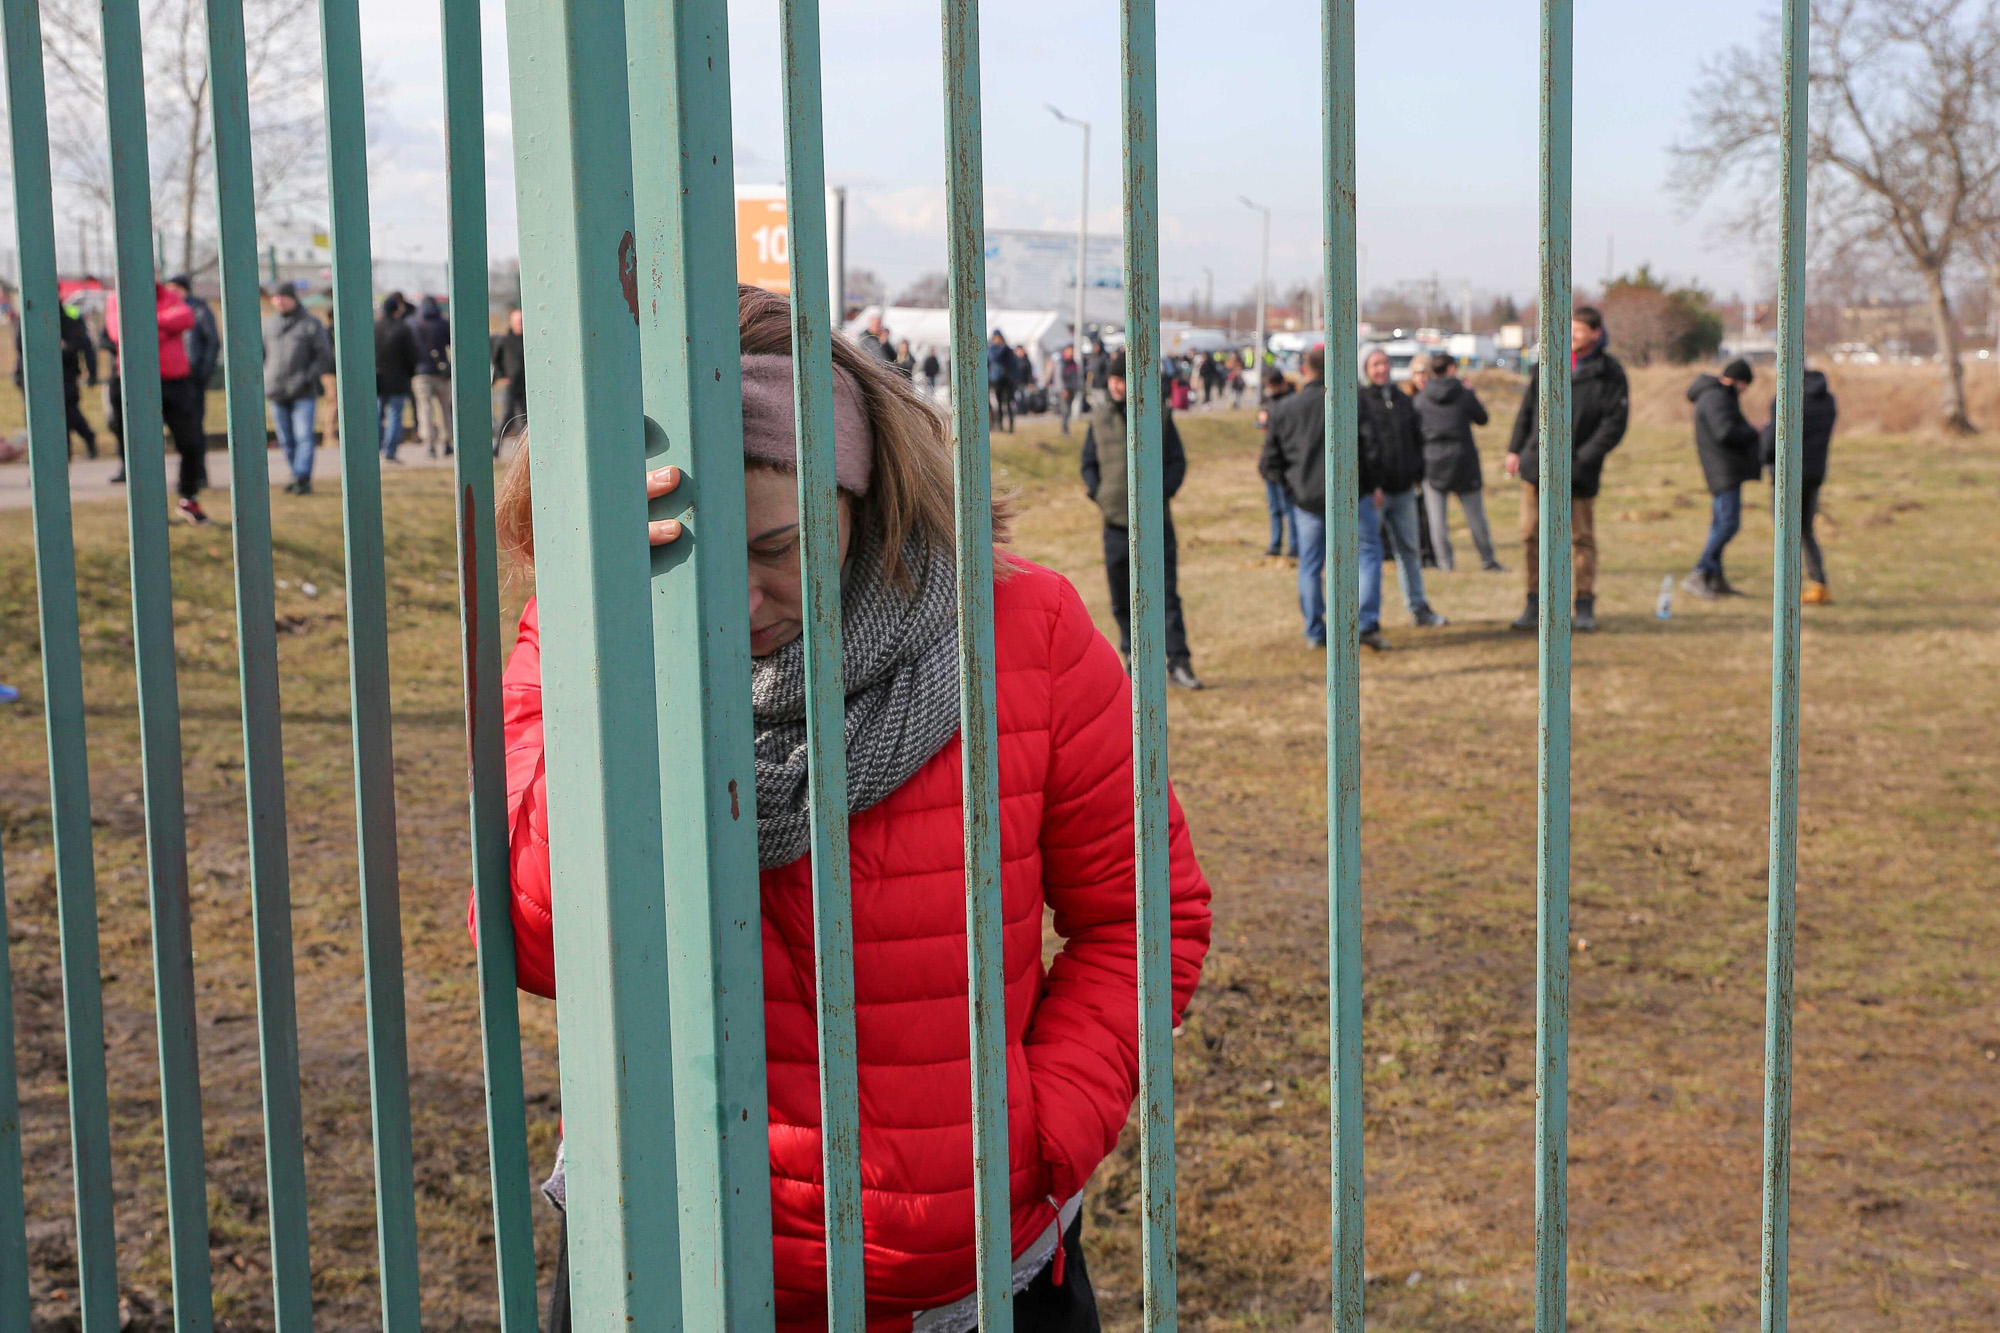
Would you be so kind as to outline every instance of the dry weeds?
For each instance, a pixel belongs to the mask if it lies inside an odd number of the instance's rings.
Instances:
[[[2000,901],[1995,866],[2000,460],[1992,438],[1948,443],[1844,435],[1825,498],[1836,605],[1810,609],[1805,636],[1794,1307],[1801,1328],[1988,1330],[2000,1325]],[[1768,681],[1769,501],[1756,494],[1730,569],[1757,597],[1651,617],[1660,576],[1686,569],[1707,515],[1684,423],[1641,427],[1610,465],[1601,512],[1603,633],[1577,643],[1571,1277],[1574,1327],[1613,1331],[1755,1327]],[[1372,1327],[1446,1330],[1526,1329],[1531,1305],[1534,644],[1502,628],[1519,607],[1519,576],[1435,574],[1430,597],[1454,625],[1421,632],[1386,614],[1396,651],[1363,662],[1368,1241]],[[1291,568],[1260,559],[1266,524],[1246,419],[1184,416],[1193,467],[1176,506],[1189,625],[1208,692],[1171,699],[1175,776],[1216,894],[1216,949],[1177,1054],[1184,1324],[1213,1330],[1325,1328],[1327,1192],[1323,661],[1298,638]],[[434,1329],[493,1327],[474,985],[464,930],[464,800],[447,478],[428,474],[388,479],[400,814],[426,1321]],[[280,604],[318,1327],[333,1331],[377,1324],[336,500],[278,498]],[[220,1327],[266,1328],[261,1159],[227,531],[173,534]],[[168,1300],[122,515],[104,504],[78,513],[123,1276],[137,1325],[159,1320]],[[20,1041],[37,1314],[59,1328],[75,1311],[54,909],[27,515],[0,515],[0,674],[27,694],[0,714],[0,776]],[[1074,446],[1038,424],[997,443],[999,471],[1027,500],[1019,548],[1069,573],[1103,615],[1095,514],[1074,483]],[[1087,1232],[1110,1327],[1136,1327],[1136,1181],[1131,1143],[1097,1176]],[[537,1161],[553,1148],[555,1088],[550,1010],[525,1002]],[[1516,491],[1496,476],[1506,399],[1486,446],[1495,527],[1513,533]]]

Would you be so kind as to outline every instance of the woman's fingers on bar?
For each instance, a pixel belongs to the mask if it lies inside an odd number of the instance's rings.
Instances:
[[[647,475],[647,494],[649,499],[656,499],[669,493],[677,487],[682,479],[682,473],[678,467],[672,465],[651,471]]]
[[[649,542],[654,546],[667,544],[678,538],[682,531],[682,524],[676,520],[669,519],[649,522]]]

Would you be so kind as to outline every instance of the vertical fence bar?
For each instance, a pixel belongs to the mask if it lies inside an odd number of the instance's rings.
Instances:
[[[631,163],[647,468],[680,467],[682,483],[653,506],[654,517],[681,520],[684,536],[652,551],[653,674],[658,699],[702,701],[702,707],[663,707],[657,717],[658,752],[676,759],[660,766],[661,816],[669,846],[666,887],[684,1316],[696,1333],[748,1333],[773,1327],[774,1309],[759,887],[745,587],[747,583],[727,0],[625,0],[631,134],[651,140],[671,132],[673,150],[642,153]]]
[[[1762,1333],[1783,1333],[1788,1325],[1788,1253],[1797,838],[1801,559],[1803,320],[1809,88],[1809,0],[1784,0],[1782,16],[1781,235],[1776,419],[1777,431],[1774,520],[1774,580],[1764,1135],[1760,1308]]]
[[[835,1333],[860,1333],[866,1321],[851,889],[848,826],[838,501],[835,482],[831,317],[828,298],[818,0],[781,0],[792,353],[800,525],[812,875],[828,1313],[826,1326]]]
[[[536,1273],[512,920],[501,681],[502,669],[498,560],[494,515],[494,458],[489,447],[491,401],[482,356],[487,346],[489,302],[481,23],[477,0],[440,0],[440,20],[446,126],[449,227],[448,290],[453,350],[459,361],[452,391],[458,566],[467,736],[468,786],[494,1240],[502,1333],[536,1333]]]
[[[108,149],[114,225],[134,636],[168,1219],[176,1328],[182,1333],[203,1333],[212,1326],[211,1273],[188,884],[180,728],[162,424],[161,333],[154,319],[155,281],[142,40],[137,0],[105,0],[100,9]],[[175,392],[201,391],[183,381]]]
[[[1569,1018],[1570,680],[1572,561],[1571,251],[1572,0],[1542,0],[1541,61],[1541,260],[1539,386],[1539,660],[1537,896],[1538,900],[1536,1195],[1536,1326],[1539,1333],[1557,1333],[1566,1327],[1568,1022]]]
[[[77,1279],[82,1333],[115,1333],[120,1323],[89,782],[68,471],[69,450],[59,358],[59,310],[42,47],[38,0],[0,0],[4,31],[13,191],[19,250],[23,371],[29,443],[40,640],[61,952],[68,1094],[77,1232]]]
[[[1168,768],[1163,601],[1164,559],[1158,288],[1157,107],[1154,0],[1122,0],[1121,61],[1124,194],[1126,215],[1125,276],[1128,513],[1132,571],[1131,591],[1137,964],[1142,1179],[1144,1326],[1151,1331],[1177,1329],[1177,1254],[1173,1101],[1169,859],[1166,793]]]
[[[1358,525],[1358,389],[1353,373],[1358,351],[1357,226],[1355,164],[1355,0],[1323,0],[1323,282],[1329,305],[1325,329],[1325,515],[1330,593],[1327,645],[1329,992],[1331,1131],[1332,1322],[1335,1333],[1362,1333],[1364,1306],[1361,882]]]
[[[12,981],[4,870],[0,865],[0,1327],[24,1330],[30,1328],[31,1298],[28,1273],[22,1145],[20,1129]]]
[[[645,459],[630,120],[626,70],[625,13],[618,0],[512,0],[508,21],[533,447],[532,462],[551,837],[550,871],[564,908],[554,919],[574,1326],[647,1333],[681,1326],[671,1013],[662,850],[661,757],[654,728],[632,722],[657,716],[653,644],[633,630],[648,620]]]
[[[417,1333],[420,1318],[404,994],[386,609],[386,584],[372,319],[372,277],[362,57],[357,0],[320,0],[325,120],[327,129],[334,308],[350,687],[369,1052],[381,1298],[385,1333]]]
[[[240,0],[207,0],[208,62],[219,231],[218,253],[229,452],[240,698],[243,715],[246,801],[255,956],[274,1319],[278,1333],[306,1333],[312,1322],[312,1299],[290,902],[284,763],[275,623],[272,543],[262,366],[255,212],[243,14]]]
[[[967,908],[967,947],[977,1286],[981,1330],[1012,1329],[1011,1218],[1005,1040],[1003,903],[1000,864],[990,441],[986,409],[983,160],[978,0],[943,0],[941,11],[944,53],[952,426],[955,445],[954,492],[963,805]]]

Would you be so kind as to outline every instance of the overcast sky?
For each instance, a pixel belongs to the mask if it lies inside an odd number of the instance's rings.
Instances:
[[[1361,1],[1358,38],[1360,235],[1370,288],[1438,273],[1450,291],[1531,293],[1536,275],[1537,0]],[[1211,268],[1219,299],[1248,293],[1257,278],[1256,218],[1237,201],[1244,194],[1273,207],[1272,278],[1278,284],[1316,271],[1320,231],[1318,6],[1299,0],[1167,1],[1159,14],[1162,275],[1168,299],[1183,299]],[[1644,261],[1675,277],[1697,279],[1724,295],[1761,286],[1769,261],[1715,234],[1712,214],[1685,219],[1665,187],[1669,146],[1683,131],[1687,95],[1704,61],[1728,44],[1758,40],[1776,1],[1683,0],[1675,5],[1619,3],[1576,6],[1575,272],[1586,286],[1602,277],[1610,238],[1620,272]],[[874,269],[894,290],[943,264],[942,105],[938,5],[917,0],[824,0],[827,179],[850,187],[850,266]],[[1118,6],[1074,0],[1009,0],[985,6],[983,39],[988,227],[1075,229],[1081,137],[1043,109],[1049,102],[1095,125],[1090,179],[1092,230],[1118,230]],[[366,58],[384,90],[373,193],[378,255],[442,259],[444,183],[436,5],[399,0],[361,0]],[[776,1],[736,2],[731,33],[738,180],[777,183],[782,159]],[[504,4],[485,3],[493,253],[514,253],[513,183],[505,75]]]

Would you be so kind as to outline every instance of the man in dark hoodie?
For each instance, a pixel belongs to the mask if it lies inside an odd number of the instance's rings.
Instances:
[[[1089,416],[1081,458],[1081,474],[1088,496],[1099,506],[1103,520],[1103,546],[1112,610],[1120,631],[1120,651],[1130,659],[1130,603],[1129,494],[1126,464],[1127,435],[1125,362],[1122,352],[1114,355],[1108,368],[1105,394]],[[1161,413],[1161,444],[1165,643],[1169,683],[1185,688],[1200,689],[1204,686],[1193,670],[1177,583],[1177,544],[1170,503],[1186,476],[1186,456],[1172,416],[1163,406]]]
[[[1801,599],[1804,604],[1822,605],[1832,603],[1824,562],[1814,527],[1820,490],[1827,472],[1831,438],[1837,419],[1837,403],[1823,372],[1808,369],[1803,375],[1803,430],[1801,444],[1801,541],[1806,575]],[[1761,431],[1761,461],[1776,473],[1776,421],[1774,405],[1773,418]]]
[[[1594,509],[1605,461],[1624,436],[1629,420],[1629,386],[1623,366],[1607,353],[1608,338],[1600,311],[1581,305],[1573,311],[1571,364],[1572,448],[1571,507],[1573,541],[1574,630],[1581,632],[1595,631],[1594,590],[1597,562]],[[1523,482],[1521,516],[1526,588],[1526,610],[1511,624],[1515,630],[1532,631],[1538,627],[1539,555],[1539,377],[1531,378],[1515,423],[1505,469]]]
[[[430,457],[449,456],[453,453],[453,430],[450,351],[450,324],[434,297],[426,296],[420,299],[418,311],[411,325],[418,352],[416,372],[412,380],[420,436]]]
[[[1488,424],[1488,413],[1474,391],[1457,377],[1457,360],[1441,351],[1431,356],[1431,378],[1413,400],[1424,441],[1424,501],[1432,547],[1443,570],[1452,571],[1455,563],[1448,530],[1447,500],[1457,494],[1470,533],[1486,572],[1505,572],[1495,555],[1483,503],[1483,476],[1472,427]]]
[[[399,292],[392,292],[384,300],[374,327],[378,405],[380,420],[380,452],[384,461],[395,463],[404,428],[404,413],[410,399],[419,359],[416,340],[408,321],[409,305]]]
[[[1692,571],[1683,580],[1682,589],[1703,600],[1742,594],[1725,580],[1723,561],[1724,551],[1741,527],[1741,486],[1761,475],[1758,432],[1748,422],[1740,406],[1739,393],[1753,381],[1754,373],[1748,362],[1738,357],[1725,366],[1720,377],[1704,374],[1696,377],[1685,393],[1695,407],[1695,442],[1704,477],[1712,498],[1711,523],[1706,543]]]

